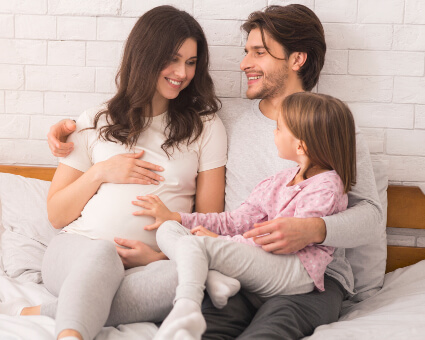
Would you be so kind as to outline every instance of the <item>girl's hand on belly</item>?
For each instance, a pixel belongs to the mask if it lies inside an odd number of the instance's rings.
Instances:
[[[138,201],[133,201],[132,204],[141,207],[145,210],[140,210],[133,213],[133,215],[137,216],[141,216],[145,215],[154,217],[156,219],[154,224],[148,225],[143,228],[146,230],[154,230],[158,228],[164,222],[170,220],[174,220],[180,223],[182,222],[180,214],[176,212],[171,212],[159,198],[158,196],[154,195],[148,195],[144,196],[137,196]]]
[[[151,248],[147,245],[140,241],[130,240],[118,238],[117,237],[113,240],[119,245],[128,248],[128,249],[116,246],[117,251],[122,261],[125,268],[127,269],[135,267],[148,265],[150,263],[160,260],[165,260],[168,258],[161,252],[157,252]]]

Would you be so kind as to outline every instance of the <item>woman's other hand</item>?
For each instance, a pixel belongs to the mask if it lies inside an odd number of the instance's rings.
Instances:
[[[76,123],[70,119],[64,119],[50,127],[50,129],[47,135],[48,144],[51,151],[54,156],[59,157],[65,157],[71,153],[74,147],[74,144],[70,142],[66,144],[66,139],[71,133],[75,131],[76,127]]]
[[[144,152],[143,150],[137,153],[129,153],[116,155],[105,161],[95,164],[98,169],[99,176],[101,176],[101,181],[104,183],[127,184],[138,184],[147,185],[151,184],[158,185],[160,181],[164,181],[164,178],[153,171],[163,171],[164,169],[160,166],[138,159],[143,156]]]
[[[171,212],[159,198],[158,196],[154,195],[149,195],[145,196],[137,196],[138,201],[133,201],[132,204],[140,207],[145,209],[134,212],[133,215],[138,216],[151,216],[155,218],[155,223],[144,227],[145,230],[152,230],[156,229],[164,222],[168,220],[174,220],[181,223],[181,218],[180,214],[175,212]]]
[[[157,252],[147,245],[140,241],[131,240],[118,238],[117,237],[113,239],[118,245],[123,246],[129,248],[129,249],[124,248],[116,246],[117,251],[120,257],[125,268],[127,269],[140,266],[145,266],[153,262],[160,260],[165,260],[168,258],[161,252]]]
[[[198,226],[194,228],[191,231],[192,234],[198,236],[207,236],[216,238],[220,235],[214,233],[202,226]]]

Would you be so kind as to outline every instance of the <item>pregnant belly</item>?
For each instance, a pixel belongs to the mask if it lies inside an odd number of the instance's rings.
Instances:
[[[126,184],[127,185],[113,184],[103,184],[96,195],[95,194],[86,205],[82,212],[81,217],[67,227],[68,231],[85,235],[91,238],[108,240],[112,241],[117,237],[140,241],[159,251],[156,241],[156,231],[148,231],[144,230],[144,226],[154,223],[154,218],[149,216],[134,216],[132,213],[142,208],[132,205],[132,201],[136,200],[136,196],[151,194],[158,195],[169,208],[174,211],[190,211],[193,202],[191,196],[176,195],[172,187],[166,185],[156,186],[146,186]]]

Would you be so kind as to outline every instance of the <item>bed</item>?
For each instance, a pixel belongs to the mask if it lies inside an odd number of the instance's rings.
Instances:
[[[11,175],[0,175],[0,195],[2,206],[1,214],[4,230],[2,241],[0,268],[0,300],[4,302],[21,295],[36,305],[53,298],[40,282],[39,265],[40,257],[32,262],[28,254],[42,255],[41,248],[48,238],[57,231],[49,230],[49,235],[43,235],[37,229],[41,224],[46,223],[47,213],[40,214],[45,208],[45,199],[50,181],[56,169],[52,168],[9,166],[0,166],[0,172]],[[310,339],[425,339],[425,248],[419,248],[388,246],[387,271],[383,288],[373,296],[361,302],[345,306],[339,321],[331,324],[318,327]],[[387,227],[404,228],[425,229],[425,196],[417,187],[388,186],[388,210]],[[45,316],[15,317],[0,315],[0,339],[40,339],[45,340],[54,339],[54,320]],[[95,340],[118,339],[151,339],[157,328],[154,324],[145,322],[119,326],[118,328],[105,327]],[[11,263],[26,268],[11,268]],[[27,237],[23,243],[19,238]]]

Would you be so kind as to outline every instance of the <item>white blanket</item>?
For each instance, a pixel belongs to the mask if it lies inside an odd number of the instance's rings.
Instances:
[[[309,340],[372,339],[425,339],[425,260],[412,266],[401,269],[386,275],[383,289],[372,297],[345,309],[339,321],[331,324],[318,327]],[[15,340],[54,340],[54,320],[46,316],[18,317],[12,317],[0,315],[0,339]],[[0,278],[0,300],[5,301],[20,296],[24,297],[35,305],[53,298],[42,285],[30,282],[21,283],[2,274]],[[151,339],[158,328],[153,323],[135,323],[137,324],[122,325],[117,328],[104,327],[101,333],[97,336],[95,340],[112,340],[117,339],[130,340]]]
[[[383,288],[372,297],[344,310],[343,314],[338,322],[318,327],[309,340],[349,339],[392,339],[396,340],[407,339],[425,339],[425,260],[414,265],[386,274]]]

